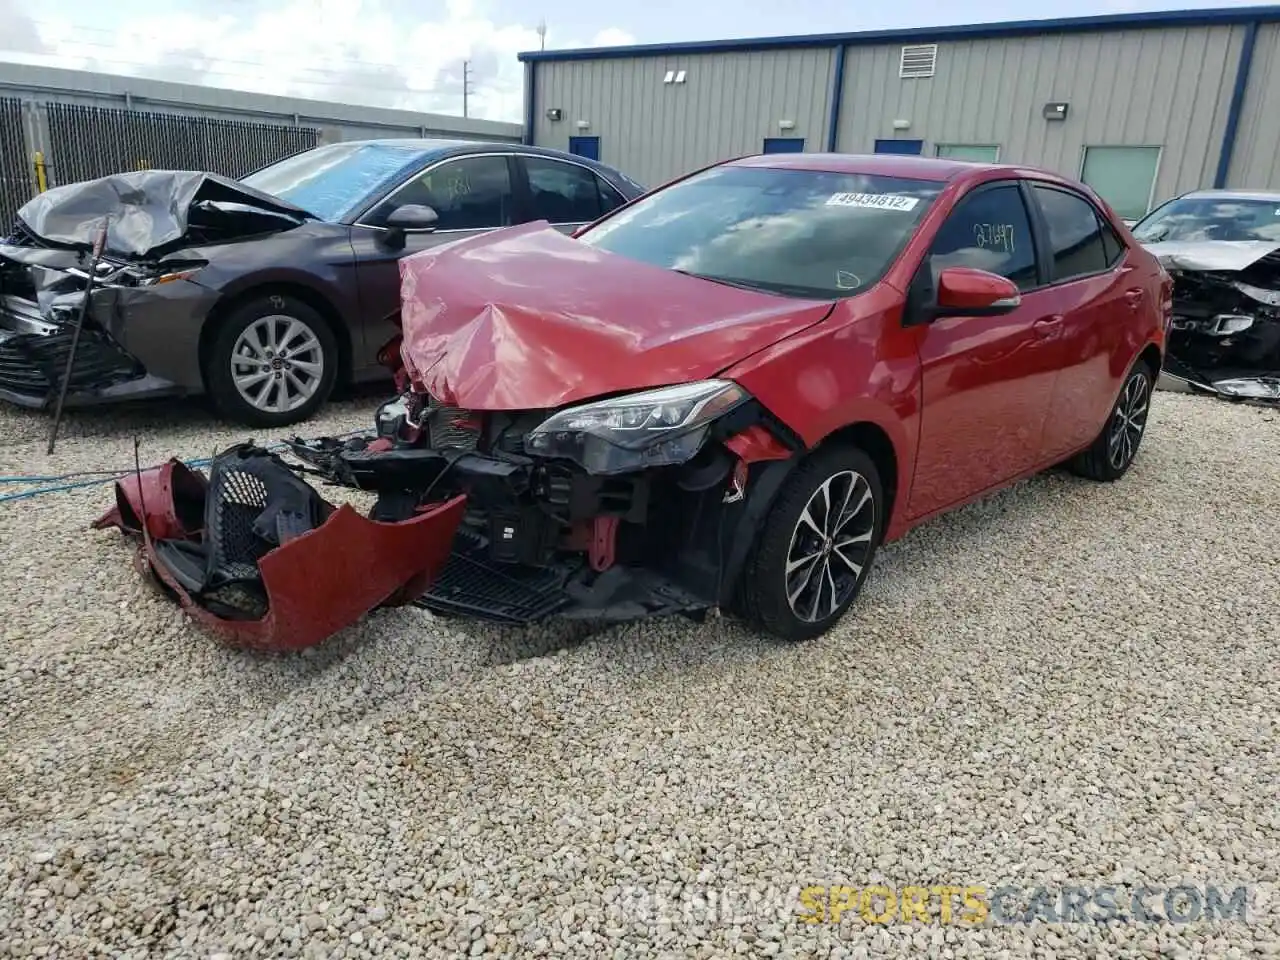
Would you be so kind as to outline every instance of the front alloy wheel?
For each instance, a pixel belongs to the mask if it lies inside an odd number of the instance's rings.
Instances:
[[[847,470],[832,475],[814,491],[796,523],[792,536],[785,573],[788,604],[796,617],[807,623],[816,623],[829,618],[846,603],[854,591],[866,565],[875,527],[875,504],[869,482],[858,472]]]
[[[787,640],[804,640],[820,635],[832,627],[855,600],[869,573],[886,521],[885,499],[877,466],[864,451],[848,445],[834,445],[814,453],[795,469],[770,509],[737,587],[737,604],[741,614],[772,635]]]
[[[235,343],[230,360],[232,380],[242,399],[256,410],[271,414],[289,413],[304,405],[314,397],[324,380],[325,355],[318,336],[312,328],[296,317],[274,314],[257,319],[241,332]]]
[[[216,407],[227,418],[241,424],[258,427],[278,427],[297,423],[310,417],[328,398],[335,383],[339,362],[337,340],[327,321],[311,305],[287,294],[267,293],[243,303],[216,321],[217,326],[204,359],[206,387]]]

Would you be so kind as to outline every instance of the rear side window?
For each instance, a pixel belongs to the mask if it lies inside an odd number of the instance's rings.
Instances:
[[[1044,216],[1048,230],[1052,261],[1052,282],[1063,282],[1073,278],[1103,272],[1118,260],[1122,248],[1119,240],[1109,226],[1104,223],[1094,206],[1081,196],[1056,188],[1034,185],[1033,190]]]
[[[625,203],[625,199],[619,191],[602,178],[596,175],[601,201],[601,215],[609,212]]]
[[[963,198],[941,227],[931,248],[930,262],[935,284],[941,270],[951,267],[968,267],[985,270],[1005,277],[1024,290],[1038,286],[1036,256],[1029,216],[1020,191],[1015,183],[982,189]]]
[[[531,195],[531,220],[548,220],[551,224],[571,224],[592,222],[617,203],[606,203],[602,191],[605,186],[593,172],[581,166],[549,159],[526,157],[524,161]]]

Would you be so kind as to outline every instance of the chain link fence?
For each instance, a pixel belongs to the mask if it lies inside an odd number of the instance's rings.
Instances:
[[[206,171],[237,178],[273,162],[317,146],[320,130],[313,128],[51,102],[47,106],[50,149],[48,160],[50,185],[73,183],[115,173],[145,169],[170,169]]]

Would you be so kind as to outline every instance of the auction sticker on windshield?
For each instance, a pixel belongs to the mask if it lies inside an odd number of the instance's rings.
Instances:
[[[916,197],[892,195],[853,193],[835,193],[826,201],[826,205],[850,206],[903,211],[909,211],[915,208],[919,201]]]

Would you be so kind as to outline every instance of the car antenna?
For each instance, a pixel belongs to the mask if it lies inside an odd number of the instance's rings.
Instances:
[[[93,246],[89,274],[73,331],[72,339],[63,374],[47,447],[46,455],[52,455],[55,445],[81,333],[87,314],[102,254],[105,246],[110,218],[105,216]]]

